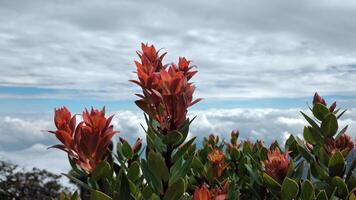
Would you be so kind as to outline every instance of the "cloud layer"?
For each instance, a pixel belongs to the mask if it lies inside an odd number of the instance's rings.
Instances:
[[[193,60],[200,73],[195,80],[198,86],[197,95],[206,98],[233,98],[288,97],[306,96],[318,91],[326,95],[355,95],[356,63],[356,25],[351,19],[355,18],[356,6],[354,1],[296,1],[284,1],[276,0],[261,2],[239,0],[235,1],[180,1],[176,2],[156,1],[97,1],[76,1],[71,3],[63,1],[44,1],[26,2],[14,0],[0,2],[0,51],[0,86],[51,88],[57,91],[34,95],[28,94],[0,94],[4,98],[31,96],[31,98],[60,98],[133,99],[132,93],[138,89],[126,81],[133,78],[135,53],[141,41],[153,43],[159,48],[164,48],[168,51],[167,62],[174,62],[178,56],[184,55]]]
[[[191,112],[191,116],[197,116],[190,129],[190,136],[198,136],[197,143],[201,142],[202,138],[207,136],[211,133],[217,134],[222,138],[229,139],[230,132],[233,130],[240,130],[241,139],[249,139],[253,140],[260,139],[264,140],[268,144],[275,139],[282,143],[290,134],[301,135],[305,121],[299,113],[297,109],[210,109],[206,110],[195,110]],[[0,160],[8,160],[29,167],[34,166],[51,170],[55,172],[65,172],[68,168],[67,158],[65,153],[52,149],[47,150],[48,147],[58,142],[52,134],[39,131],[45,129],[53,129],[53,125],[48,123],[50,119],[46,117],[42,119],[33,120],[9,117],[0,117],[0,134],[2,138],[0,141]],[[133,143],[137,137],[145,138],[142,129],[139,124],[144,123],[143,114],[131,111],[121,111],[115,112],[115,116],[113,123],[115,129],[121,131],[117,136],[123,137],[131,143]],[[352,109],[346,113],[340,122],[340,127],[350,124],[348,134],[356,138],[356,110]],[[117,141],[118,137],[113,139]]]

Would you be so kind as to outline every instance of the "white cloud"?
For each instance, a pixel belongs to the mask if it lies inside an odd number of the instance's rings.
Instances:
[[[212,133],[218,134],[222,138],[228,139],[232,130],[240,129],[240,135],[241,139],[249,139],[253,140],[260,139],[264,140],[267,144],[274,140],[282,142],[291,134],[302,136],[303,125],[306,123],[297,109],[210,109],[206,110],[191,110],[190,116],[197,116],[190,128],[190,136],[198,136],[197,142],[200,143],[202,138],[207,136]],[[67,158],[64,152],[54,149],[47,150],[47,147],[57,143],[58,142],[53,135],[46,133],[42,134],[40,130],[45,129],[51,126],[52,121],[46,118],[34,120],[16,118],[4,117],[0,119],[0,127],[2,140],[0,140],[0,159],[9,160],[28,167],[35,166],[48,169],[55,172],[65,172],[68,168]],[[143,114],[136,112],[126,110],[116,111],[113,123],[116,130],[120,131],[114,140],[117,141],[118,136],[126,138],[132,144],[137,137],[145,138],[142,129],[139,124],[144,123]],[[340,121],[340,127],[350,124],[348,133],[354,138],[356,138],[356,110],[351,108]],[[13,147],[6,144],[10,141]],[[14,137],[12,140],[8,139]]]

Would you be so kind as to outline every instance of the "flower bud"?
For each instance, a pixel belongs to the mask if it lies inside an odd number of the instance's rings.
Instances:
[[[325,101],[322,97],[317,94],[319,93],[315,93],[313,101],[313,104],[319,103],[325,105],[326,107],[326,102]]]
[[[336,107],[336,102],[332,102],[334,103],[329,107],[329,111],[331,112],[335,112],[334,111]]]
[[[135,143],[133,147],[132,148],[132,149],[134,153],[138,153],[140,150],[142,146],[142,139],[138,138]]]
[[[203,186],[200,188],[196,187],[195,190],[193,198],[193,200],[211,200],[211,196],[209,191],[206,185],[204,183]]]
[[[239,131],[237,130],[235,130],[231,132],[231,144],[236,145],[237,144],[237,140],[239,136]]]

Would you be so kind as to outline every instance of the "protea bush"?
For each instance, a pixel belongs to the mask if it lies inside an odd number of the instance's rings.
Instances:
[[[77,115],[73,115],[64,107],[55,110],[54,122],[57,130],[51,132],[57,137],[61,144],[51,146],[67,153],[72,170],[65,175],[80,186],[80,190],[71,196],[62,195],[62,199],[85,199],[88,193],[91,199],[108,200],[113,199],[124,200],[190,200],[283,199],[319,200],[334,199],[356,199],[356,176],[354,172],[356,161],[354,153],[354,141],[347,133],[347,127],[339,127],[338,121],[346,111],[337,108],[336,101],[328,108],[326,101],[316,93],[309,114],[301,112],[308,125],[301,128],[303,139],[292,135],[281,145],[276,141],[267,147],[263,141],[239,140],[239,131],[232,131],[231,138],[223,140],[215,135],[209,135],[202,142],[201,148],[197,148],[195,137],[188,139],[189,126],[195,120],[187,118],[188,108],[201,100],[193,98],[195,87],[190,80],[198,73],[187,58],[180,57],[177,64],[163,64],[165,53],[161,53],[152,45],[142,44],[141,51],[138,51],[139,61],[135,61],[137,78],[131,81],[139,86],[143,92],[136,94],[139,98],[135,103],[144,113],[147,126],[142,126],[146,134],[146,140],[139,138],[131,146],[122,136],[115,145],[110,141],[114,135],[119,133],[111,123],[113,116],[106,116],[105,109],[99,110],[92,108],[90,112],[86,109],[82,114],[81,121],[77,124]]]

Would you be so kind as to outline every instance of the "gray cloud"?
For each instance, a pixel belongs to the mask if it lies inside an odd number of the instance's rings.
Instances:
[[[0,2],[0,22],[0,86],[27,86],[70,90],[59,94],[37,95],[41,98],[76,98],[80,96],[101,99],[133,99],[132,93],[139,89],[126,81],[134,77],[133,61],[136,57],[135,52],[141,41],[153,42],[159,48],[163,47],[168,51],[167,62],[175,61],[178,56],[185,55],[197,65],[200,72],[195,81],[198,86],[197,95],[207,98],[293,97],[310,95],[317,91],[330,95],[356,95],[355,88],[356,39],[353,34],[356,30],[356,25],[351,19],[355,18],[356,5],[352,0],[341,3],[337,1],[286,1],[276,0],[265,2],[241,1],[189,1],[168,2],[164,1],[86,1],[67,2],[63,1],[4,1]]]

